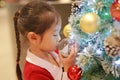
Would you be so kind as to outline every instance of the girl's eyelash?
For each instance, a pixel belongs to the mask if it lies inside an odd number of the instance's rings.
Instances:
[[[54,35],[52,36],[56,36],[58,35]]]

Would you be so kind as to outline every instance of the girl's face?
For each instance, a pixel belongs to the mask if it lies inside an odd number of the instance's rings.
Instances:
[[[59,33],[60,33],[61,26],[60,22],[58,25],[53,24],[52,27],[45,31],[44,35],[43,36],[41,42],[40,40],[39,49],[40,49],[44,51],[52,51],[56,50],[59,42],[61,38]]]

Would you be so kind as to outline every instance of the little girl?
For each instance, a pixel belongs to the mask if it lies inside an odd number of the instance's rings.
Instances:
[[[76,46],[72,46],[71,48],[70,55],[66,58],[62,56],[63,55],[59,53],[59,55],[54,51],[57,49],[60,38],[59,31],[60,33],[61,25],[61,20],[60,16],[56,10],[50,5],[44,2],[35,0],[31,2],[30,2],[27,4],[20,10],[15,13],[14,22],[16,34],[16,38],[18,51],[17,56],[17,74],[18,80],[22,80],[22,76],[19,65],[20,53],[20,46],[19,31],[29,42],[29,47],[27,51],[26,61],[25,64],[24,68],[23,75],[24,80],[69,80],[68,76],[67,75],[67,71],[70,66],[74,65],[77,48]]]

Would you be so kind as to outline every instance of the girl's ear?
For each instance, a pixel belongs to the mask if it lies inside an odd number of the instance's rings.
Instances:
[[[27,37],[30,42],[30,43],[34,44],[38,44],[40,42],[41,38],[41,36],[33,32],[28,32]]]

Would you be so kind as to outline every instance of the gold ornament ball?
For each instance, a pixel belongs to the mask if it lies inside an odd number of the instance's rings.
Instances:
[[[98,29],[100,20],[98,15],[95,13],[88,13],[86,14],[85,14],[81,17],[80,22],[80,27],[83,32],[88,33],[93,33],[97,31]]]
[[[69,37],[71,30],[72,30],[70,24],[69,24],[65,25],[65,27],[63,29],[63,33],[65,37]]]

